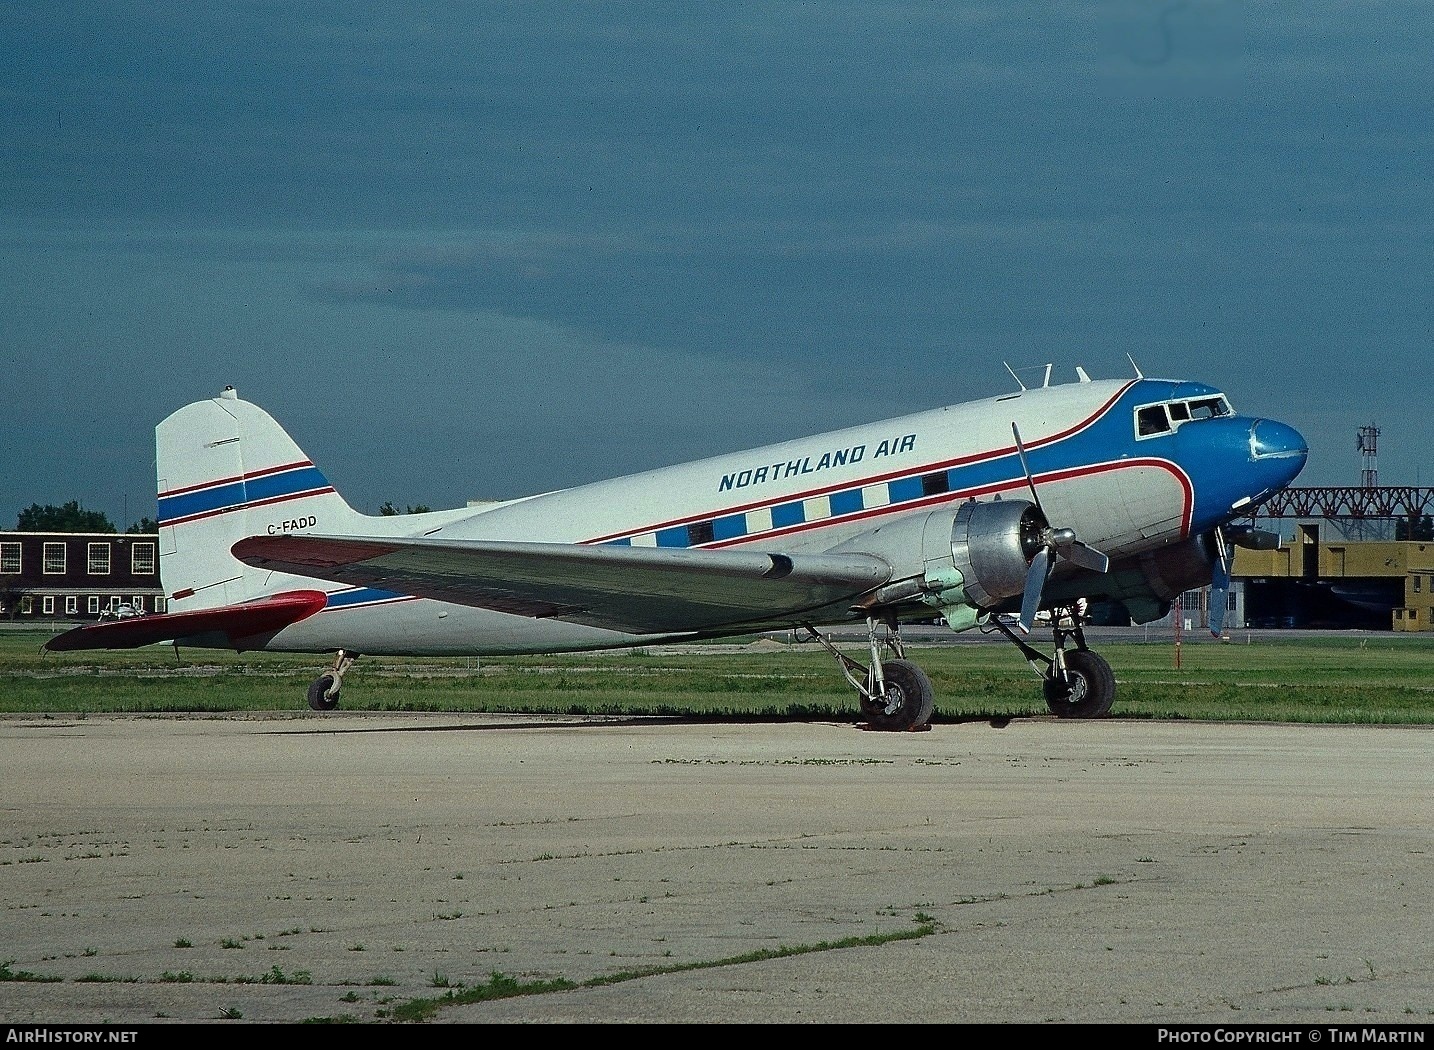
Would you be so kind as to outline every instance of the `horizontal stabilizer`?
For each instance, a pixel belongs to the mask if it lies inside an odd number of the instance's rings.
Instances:
[[[323,591],[303,590],[283,593],[245,603],[187,612],[141,616],[84,626],[62,633],[44,644],[44,650],[62,651],[136,648],[154,643],[215,634],[225,635],[232,647],[244,648],[236,644],[242,639],[278,631],[323,609],[328,598]]]
[[[708,630],[742,624],[770,622],[853,599],[889,581],[893,569],[882,559],[867,554],[784,554],[768,552],[414,538],[283,535],[250,537],[233,544],[233,555],[247,564],[270,570],[537,618],[549,618],[632,633]]]

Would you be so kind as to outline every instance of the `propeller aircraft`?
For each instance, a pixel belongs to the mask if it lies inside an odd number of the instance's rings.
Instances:
[[[1048,365],[1043,384],[997,396],[760,448],[496,503],[404,515],[370,516],[354,511],[273,417],[231,388],[176,410],[156,428],[160,570],[168,611],[70,629],[45,644],[52,651],[139,647],[160,642],[237,650],[332,654],[333,662],[308,688],[309,706],[322,712],[337,706],[345,672],[360,655],[490,655],[587,651],[784,630],[814,638],[835,658],[871,728],[907,732],[927,727],[935,709],[931,682],[901,642],[900,625],[940,618],[954,631],[997,631],[1016,646],[1039,677],[1049,711],[1070,718],[1104,717],[1115,699],[1115,678],[1106,660],[1087,646],[1083,628],[1090,602],[1120,603],[1136,624],[1159,619],[1185,590],[1212,585],[1211,632],[1220,636],[1234,546],[1272,547],[1279,538],[1243,523],[1259,504],[1293,482],[1308,458],[1306,440],[1287,423],[1237,414],[1221,390],[1200,382],[1146,378],[1094,381],[1079,367],[1076,382],[1052,385]],[[868,664],[837,649],[828,632],[842,625],[865,626]],[[1028,641],[1040,615],[1053,631],[1049,656]]]

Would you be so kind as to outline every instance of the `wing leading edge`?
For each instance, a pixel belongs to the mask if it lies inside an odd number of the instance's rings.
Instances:
[[[524,542],[454,541],[420,538],[360,538],[294,535],[250,537],[233,544],[233,556],[250,565],[282,572],[536,618],[550,618],[629,633],[705,631],[790,617],[852,599],[888,582],[893,570],[885,560],[866,554],[811,555]]]

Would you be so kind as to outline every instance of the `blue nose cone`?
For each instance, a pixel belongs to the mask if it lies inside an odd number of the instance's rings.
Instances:
[[[1278,473],[1283,474],[1285,484],[1294,479],[1303,468],[1308,457],[1308,444],[1302,435],[1292,426],[1275,420],[1259,419],[1252,424],[1250,430],[1250,450],[1252,459],[1268,468],[1279,468]]]

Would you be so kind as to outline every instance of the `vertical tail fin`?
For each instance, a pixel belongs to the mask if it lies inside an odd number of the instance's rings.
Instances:
[[[156,427],[160,572],[173,611],[188,611],[244,602],[274,589],[270,572],[245,565],[230,555],[232,545],[246,536],[313,531],[335,534],[357,531],[363,516],[350,507],[280,425],[258,406],[240,399],[232,387],[226,387],[219,397],[190,404],[170,415]]]

